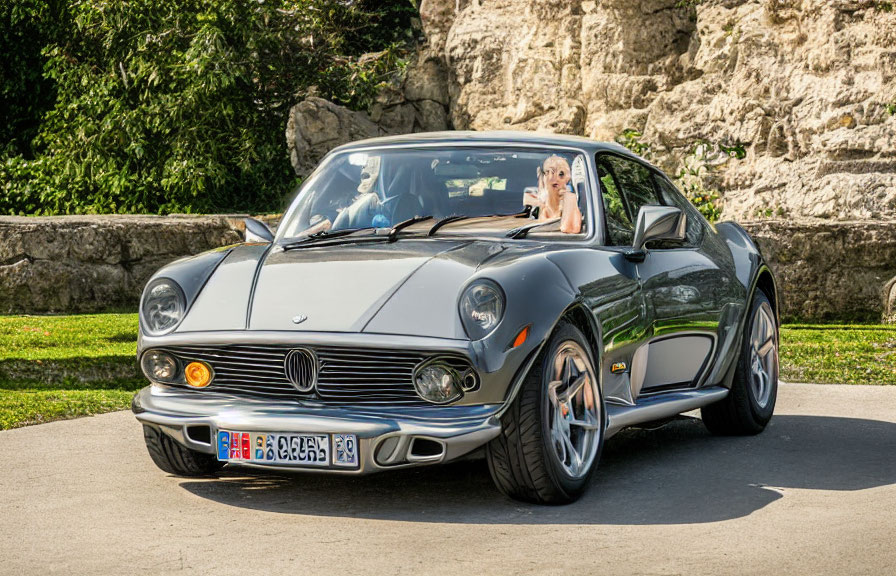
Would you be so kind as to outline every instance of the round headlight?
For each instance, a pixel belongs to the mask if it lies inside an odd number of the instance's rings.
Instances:
[[[185,314],[185,298],[182,290],[174,281],[166,278],[160,278],[151,282],[144,291],[141,307],[141,318],[144,331],[151,336],[159,336],[171,331],[179,324]]]
[[[460,387],[461,379],[456,371],[447,366],[437,363],[433,363],[424,366],[417,371],[414,380],[415,387],[419,395],[427,401],[439,404],[448,403],[461,397],[462,393]]]
[[[180,372],[179,365],[175,358],[165,352],[157,351],[148,351],[143,356],[141,362],[142,368],[147,377],[152,380],[157,382],[172,383],[179,380]]]
[[[468,336],[473,340],[478,340],[484,338],[498,325],[502,318],[505,304],[503,292],[495,282],[483,279],[474,282],[467,287],[462,296],[459,304],[461,320]]]

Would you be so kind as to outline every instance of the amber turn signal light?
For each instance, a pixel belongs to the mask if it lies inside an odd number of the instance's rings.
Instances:
[[[527,325],[518,333],[513,342],[511,348],[515,348],[523,344],[526,340],[529,334],[530,326],[532,325]]]
[[[207,364],[200,362],[190,362],[185,369],[185,377],[189,385],[193,387],[202,388],[208,386],[211,380],[211,370]]]

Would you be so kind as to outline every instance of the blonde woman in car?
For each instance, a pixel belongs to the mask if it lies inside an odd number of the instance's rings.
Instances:
[[[571,177],[571,171],[568,162],[560,156],[552,155],[546,159],[538,169],[538,195],[529,192],[525,193],[523,204],[539,208],[538,220],[546,220],[560,218],[560,232],[572,234],[580,233],[582,225],[582,216],[578,206],[576,194],[569,190],[567,186]]]

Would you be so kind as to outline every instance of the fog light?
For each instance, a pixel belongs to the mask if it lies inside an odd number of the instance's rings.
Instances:
[[[193,387],[202,388],[207,386],[211,380],[211,370],[207,364],[200,362],[190,362],[185,369],[185,376],[188,384]]]
[[[165,382],[172,382],[176,380],[178,375],[178,365],[176,360],[170,355],[166,353],[153,351],[145,354],[142,359],[142,368],[147,377],[154,381]]]
[[[414,380],[416,389],[419,395],[427,401],[440,404],[450,402],[461,397],[462,393],[460,389],[460,376],[451,368],[441,364],[431,364],[419,369]]]

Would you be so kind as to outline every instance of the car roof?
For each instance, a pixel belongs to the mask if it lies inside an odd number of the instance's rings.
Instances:
[[[479,143],[493,144],[497,143],[510,145],[517,144],[574,147],[593,153],[600,151],[609,151],[643,161],[644,160],[625,148],[615,143],[602,142],[578,136],[537,132],[511,131],[440,131],[408,134],[373,138],[356,141],[334,148],[331,152],[336,153],[363,148],[382,146],[400,146],[429,145],[442,143],[447,144],[475,145]]]

